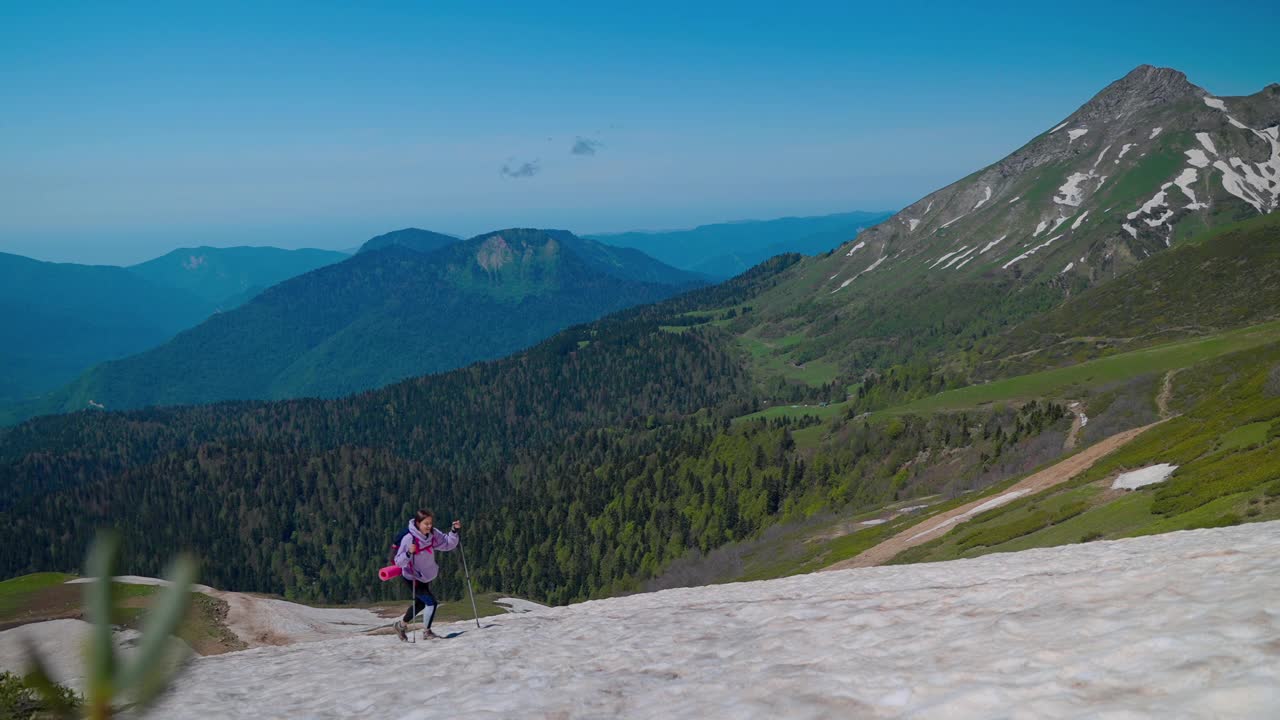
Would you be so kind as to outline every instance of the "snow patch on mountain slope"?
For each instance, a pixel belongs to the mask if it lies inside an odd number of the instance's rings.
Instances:
[[[23,625],[0,632],[0,670],[21,674],[27,672],[27,644],[33,644],[47,663],[49,672],[54,679],[82,692],[85,685],[85,664],[83,658],[83,649],[93,632],[93,625],[80,619],[61,619]],[[112,639],[122,657],[131,658],[136,652],[136,645],[141,633],[130,629],[120,629],[112,632]]]
[[[1220,99],[1207,96],[1203,98],[1205,105],[1225,112],[1227,109],[1224,102]]]
[[[1124,473],[1117,477],[1111,485],[1111,489],[1126,489],[1131,490],[1165,481],[1179,466],[1163,463]]]
[[[1090,211],[1086,210],[1072,223],[1071,227],[1072,231],[1078,229],[1088,215]]]
[[[1202,132],[1197,132],[1195,135],[1197,139],[1206,150],[1211,154],[1216,155],[1218,154],[1214,143],[1208,133]]]
[[[933,534],[944,528],[948,528],[981,513],[1004,505],[1031,491],[1023,489],[1011,491],[991,499],[969,510],[930,527],[910,537],[909,540],[914,540],[927,535]]]
[[[1055,241],[1064,236],[1058,235],[1053,237],[1010,260],[1003,265],[1001,269],[1006,269],[1012,265],[1033,255],[1038,251],[1048,246]]]
[[[519,598],[502,598],[494,600],[494,603],[505,608],[508,613],[516,614],[520,614],[545,610],[547,606],[527,600]]]
[[[864,274],[874,270],[887,259],[887,256],[881,256],[868,267],[842,282],[842,284],[837,288],[831,291],[831,295],[848,286],[859,277]]]
[[[1021,196],[1017,196],[1010,200],[1009,200],[1007,204],[1012,204],[1016,202],[1021,199]]]
[[[851,279],[856,279],[863,274],[868,273],[874,270],[880,266],[887,258],[886,256],[882,256],[865,269],[857,274]]]
[[[866,241],[859,241],[846,253],[846,257],[852,256],[856,251],[866,246]]]
[[[1068,272],[1073,268],[1075,263],[1074,261],[1068,263],[1059,274],[1064,274]]]
[[[1120,160],[1137,144],[1131,143],[1123,144],[1120,152],[1117,157],[1113,162],[1113,164],[1119,164]]]
[[[1149,136],[1149,140],[1154,139],[1162,132],[1163,128],[1161,127],[1155,127],[1151,132]]]
[[[1280,205],[1280,126],[1271,126],[1260,132],[1250,129],[1256,135],[1268,143],[1271,155],[1265,160],[1255,164],[1250,164],[1237,157],[1230,157],[1228,165],[1236,171],[1229,174],[1221,161],[1215,162],[1214,167],[1224,171],[1223,182],[1224,188],[1252,205],[1261,213],[1270,213]]]
[[[962,259],[977,249],[976,244],[968,249],[962,248],[960,253],[959,253],[944,265],[942,267],[944,270],[948,268],[953,264]]]
[[[939,229],[944,229],[957,222],[967,216],[967,213],[959,216],[941,225]]]
[[[1122,225],[1122,229],[1129,233],[1132,237],[1136,239],[1137,235],[1137,230],[1133,227],[1126,223]]]
[[[145,576],[129,575],[118,575],[113,577],[113,582],[123,584],[167,587],[172,584],[169,580]],[[69,580],[64,584],[84,584],[95,582],[97,578],[89,577],[82,577]],[[206,593],[212,591],[212,588],[206,585],[196,584],[191,587],[196,592]]]
[[[1084,181],[1089,179],[1090,175],[1077,172],[1070,175],[1058,190],[1058,194],[1053,199],[1054,203],[1075,207],[1079,207],[1083,200],[1083,190],[1079,185]]]
[[[981,207],[984,204],[991,199],[992,195],[992,190],[990,186],[985,186],[985,193],[984,197],[977,202],[970,212],[975,211]]]
[[[1087,134],[1088,130],[1087,128],[1076,128],[1068,131],[1069,139],[1069,143]]]
[[[1112,145],[1107,145],[1099,154],[1097,158],[1096,158],[1092,167],[1096,169],[1097,165],[1103,160],[1110,149],[1111,149]]]
[[[1195,148],[1184,151],[1189,158],[1189,162],[1193,167],[1200,168],[1204,168],[1209,166],[1210,162],[1205,152],[1199,148]]]
[[[436,631],[454,639],[404,645],[391,636],[360,637],[198,658],[156,709],[155,716],[172,720],[276,718],[430,720],[443,712],[458,718],[532,717],[653,719],[866,717],[871,718],[1267,718],[1280,706],[1280,663],[1275,662],[1280,626],[1274,599],[1280,594],[1280,523],[1272,522],[999,554],[952,562],[878,567],[647,593],[482,619],[484,630],[471,623],[437,624]]]
[[[1209,207],[1207,203],[1198,202],[1194,190],[1189,186],[1198,179],[1198,173],[1196,167],[1184,168],[1181,173],[1173,182],[1191,202],[1185,208],[1193,210],[1208,208]]]
[[[1049,224],[1047,220],[1041,220],[1038,224],[1036,230],[1034,231],[1032,236],[1035,237],[1039,235],[1045,231]]]
[[[921,223],[921,219],[909,219],[908,222],[909,227],[909,231],[914,231],[919,225]]]
[[[1065,222],[1070,219],[1070,215],[1064,215],[1066,216],[1061,216],[1055,221],[1050,230],[1050,232],[1056,231]]]
[[[983,254],[1004,240],[1008,236],[1006,234],[995,240],[988,243],[978,254]]]
[[[1142,215],[1148,214],[1156,208],[1166,205],[1166,191],[1173,183],[1165,183],[1160,190],[1152,198],[1147,201],[1137,210],[1131,212],[1126,216],[1128,220],[1133,220]]]
[[[1264,206],[1260,199],[1253,194],[1242,177],[1231,168],[1226,162],[1220,160],[1213,163],[1213,167],[1219,170],[1222,174],[1222,183],[1224,188],[1233,195],[1243,200],[1252,206],[1260,213],[1265,213]]]
[[[933,269],[939,264],[945,261],[949,258],[964,250],[969,246],[964,246],[957,250],[947,253],[940,257],[931,264],[930,263],[929,269]]]
[[[1060,130],[1068,124],[1068,121],[1065,121],[1051,129],[1048,134],[1054,133]]]

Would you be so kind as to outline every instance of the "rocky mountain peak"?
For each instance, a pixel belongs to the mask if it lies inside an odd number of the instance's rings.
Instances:
[[[1190,83],[1183,72],[1170,68],[1141,65],[1109,85],[1096,95],[1078,111],[1077,117],[1081,119],[1097,116],[1129,115],[1151,107],[1203,96],[1207,94],[1204,90]]]

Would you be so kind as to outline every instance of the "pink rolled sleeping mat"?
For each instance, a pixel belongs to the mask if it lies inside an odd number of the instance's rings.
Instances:
[[[380,580],[387,581],[399,576],[402,574],[402,569],[398,566],[392,565],[380,569],[378,573]]]

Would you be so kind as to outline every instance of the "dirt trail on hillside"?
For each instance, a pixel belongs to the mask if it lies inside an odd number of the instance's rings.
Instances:
[[[903,551],[934,539],[973,516],[980,507],[985,510],[1016,498],[1037,493],[1071,479],[1089,468],[1100,459],[1128,442],[1159,422],[1115,434],[1048,468],[1031,475],[994,497],[983,497],[907,528],[890,538],[854,557],[826,567],[824,571],[866,567],[884,564]]]
[[[1160,419],[1168,419],[1173,417],[1169,407],[1169,403],[1172,396],[1173,384],[1173,380],[1176,375],[1182,369],[1175,369],[1167,372],[1163,379],[1161,390],[1157,396],[1156,401],[1158,411]]]
[[[1074,401],[1069,404],[1069,409],[1073,416],[1073,422],[1063,446],[1063,450],[1073,450],[1077,446],[1080,432],[1087,423],[1087,416],[1084,411],[1083,407],[1079,401]]]

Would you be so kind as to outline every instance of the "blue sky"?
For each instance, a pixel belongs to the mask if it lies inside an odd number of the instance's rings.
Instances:
[[[127,263],[193,244],[348,248],[379,232],[411,225],[464,235],[510,226],[560,227],[582,232],[677,227],[734,219],[896,208],[997,159],[1053,125],[1109,83],[1142,62],[1175,67],[1216,95],[1250,94],[1280,79],[1280,57],[1273,51],[1280,12],[1275,3],[1064,3],[1031,10],[1026,4],[890,3],[861,8],[855,3],[481,3],[255,4],[23,3],[0,3],[0,250],[60,261]]]

